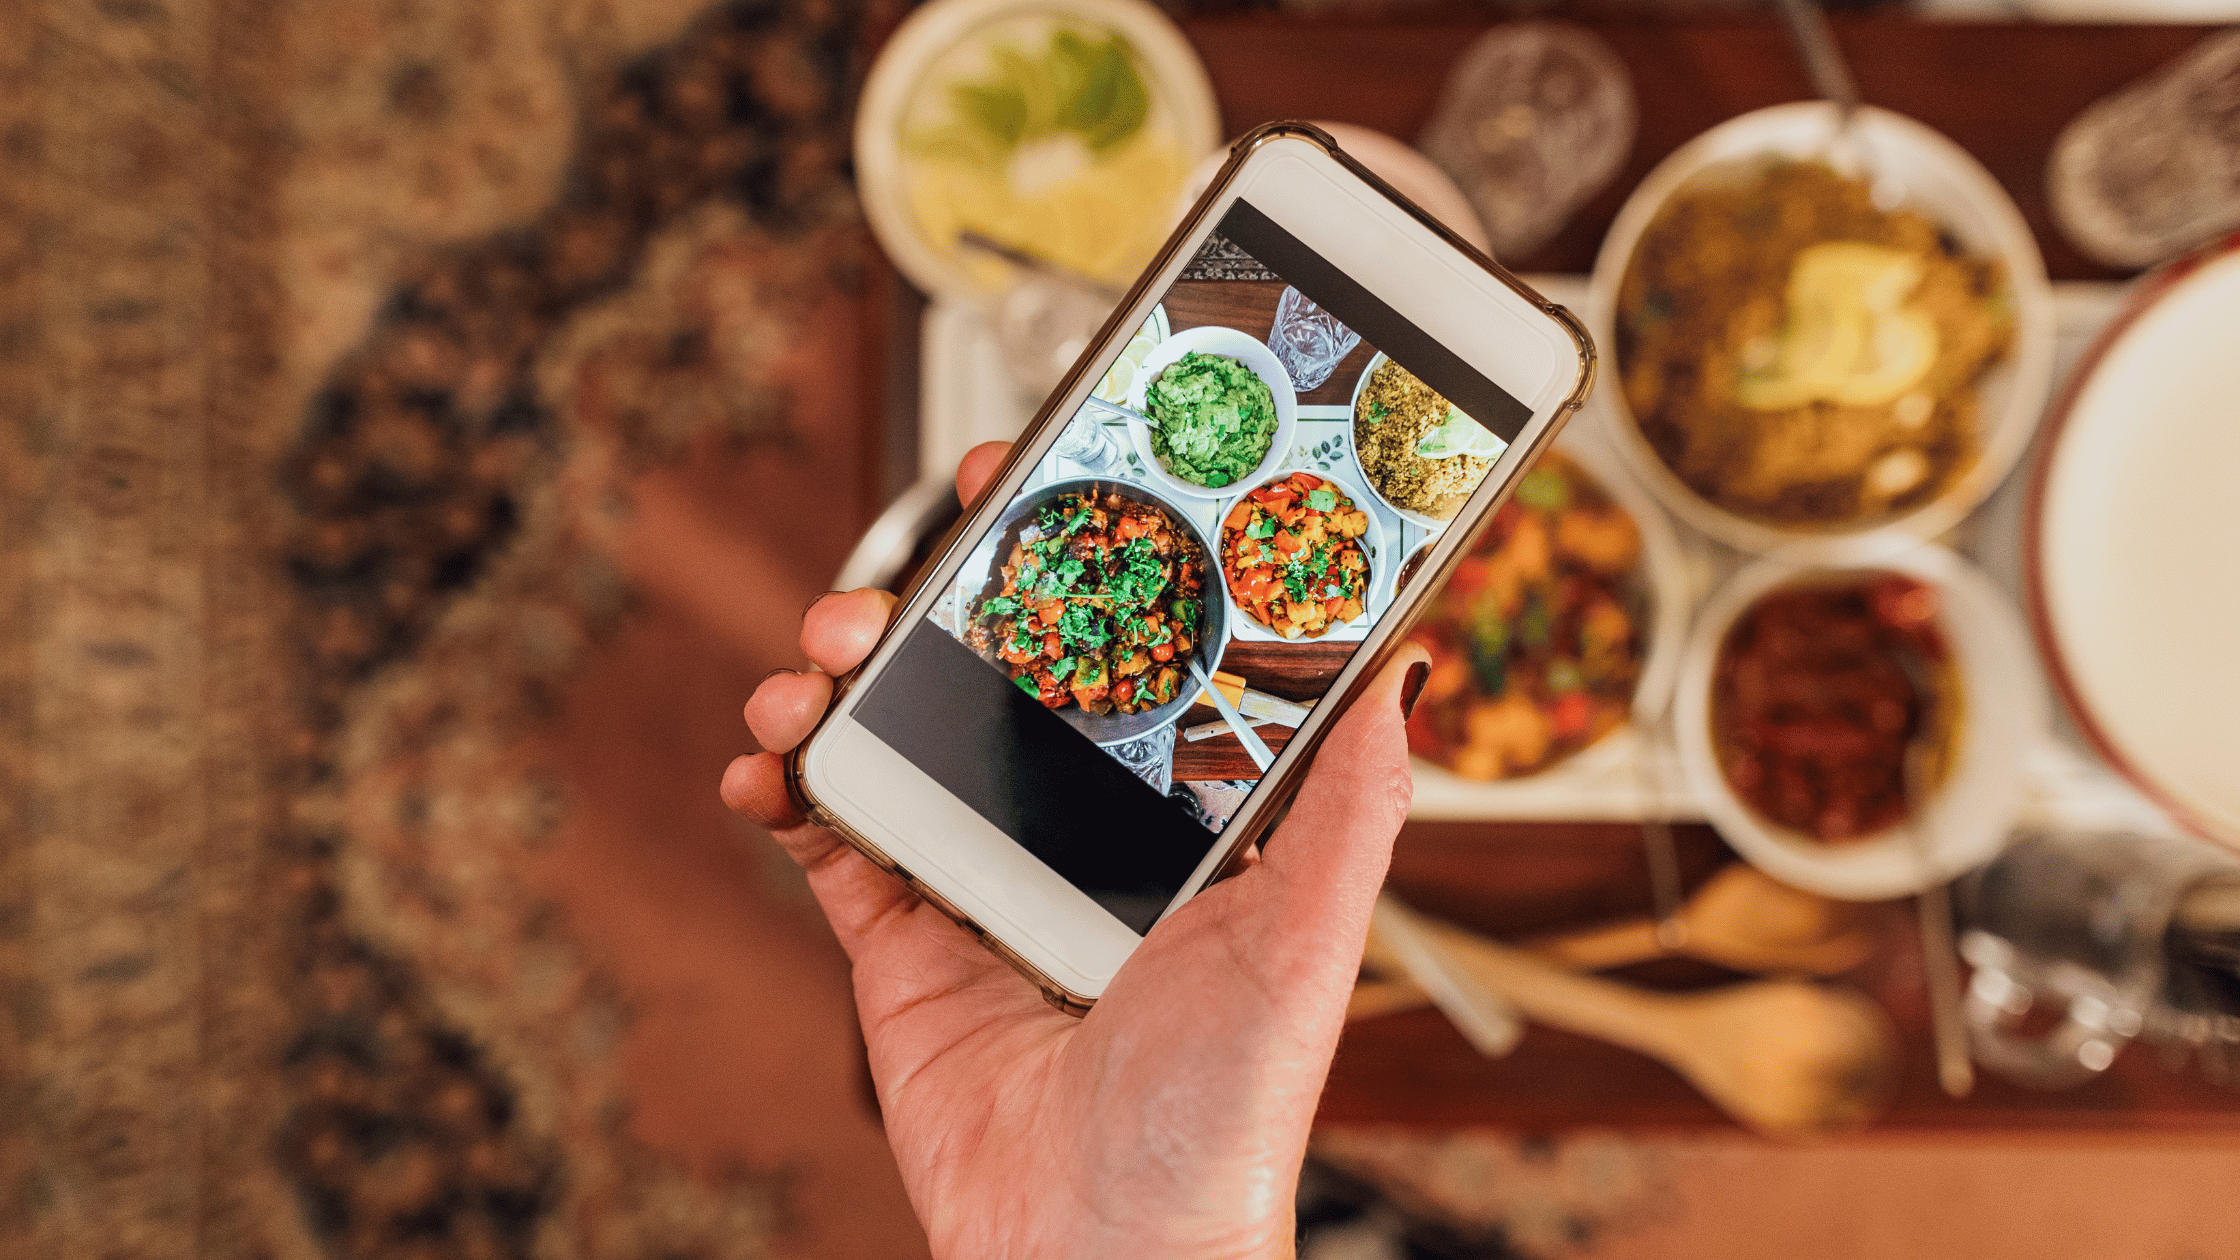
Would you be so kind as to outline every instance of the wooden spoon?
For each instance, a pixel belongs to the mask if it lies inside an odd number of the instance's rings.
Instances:
[[[1774,975],[1836,975],[1864,962],[1877,945],[1877,905],[1835,900],[1790,887],[1739,861],[1720,870],[1679,909],[1676,918],[1683,936],[1675,952],[1743,971]],[[1655,921],[1646,918],[1533,941],[1525,948],[1575,970],[1603,970],[1664,956]]]
[[[1881,1111],[1894,1085],[1898,1058],[1890,1026],[1878,1006],[1858,993],[1795,980],[1752,981],[1694,994],[1660,994],[1570,972],[1548,961],[1428,918],[1421,925],[1484,987],[1539,1022],[1632,1049],[1666,1063],[1739,1122],[1766,1135],[1788,1139],[1817,1138],[1861,1127]]]
[[[1792,888],[1741,862],[1721,869],[1682,906],[1676,917],[1682,936],[1678,952],[1738,970],[1771,975],[1837,975],[1861,964],[1876,947],[1883,906],[1839,901]],[[1603,970],[1665,956],[1656,921],[1644,918],[1531,941],[1521,948],[1577,972]],[[1349,1006],[1348,1020],[1359,1020],[1420,1006],[1430,1000],[1420,987],[1396,974],[1387,980],[1363,980]]]

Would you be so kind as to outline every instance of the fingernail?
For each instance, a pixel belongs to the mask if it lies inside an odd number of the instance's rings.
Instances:
[[[823,600],[831,596],[844,593],[836,590],[829,590],[817,595],[805,606],[803,615],[804,619],[810,610]]]
[[[1410,666],[1404,678],[1399,700],[1404,722],[1411,717],[1413,709],[1428,678],[1430,667],[1429,662],[1419,661]]]
[[[782,674],[798,676],[801,671],[787,667],[779,667],[773,669],[764,675],[762,679],[758,681],[757,688],[766,683],[772,678]]]

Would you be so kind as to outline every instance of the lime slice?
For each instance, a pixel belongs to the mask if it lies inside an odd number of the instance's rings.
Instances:
[[[1419,456],[1429,459],[1442,459],[1465,455],[1489,459],[1498,457],[1506,448],[1506,443],[1459,409],[1450,405],[1447,417],[1420,439],[1416,449]]]

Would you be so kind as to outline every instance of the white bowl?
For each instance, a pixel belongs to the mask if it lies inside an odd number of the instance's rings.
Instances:
[[[902,138],[903,117],[926,74],[991,27],[1014,25],[1048,27],[1062,22],[1115,31],[1131,44],[1152,99],[1150,124],[1169,128],[1189,161],[1220,146],[1219,112],[1206,71],[1187,39],[1159,9],[1143,0],[943,0],[917,8],[892,32],[872,65],[857,106],[853,150],[861,202],[875,236],[894,264],[920,289],[939,298],[983,299],[996,290],[987,268],[974,266],[973,255],[952,243],[928,240],[908,199]]]
[[[1759,560],[1715,592],[1699,614],[1680,661],[1674,723],[1679,756],[1690,788],[1725,841],[1769,875],[1805,890],[1848,900],[1881,900],[1912,894],[1987,862],[2003,847],[2022,799],[2025,755],[2045,731],[2046,701],[2028,637],[2016,611],[1987,577],[1949,550],[1931,545],[1890,549],[1889,540],[1855,539],[1806,544]],[[1799,580],[1885,572],[1907,575],[1935,588],[1941,598],[1938,625],[1953,656],[1961,714],[1955,754],[1927,809],[1930,825],[1929,858],[1924,863],[1906,823],[1860,839],[1831,843],[1785,829],[1760,816],[1733,792],[1718,764],[1711,734],[1710,700],[1717,655],[1732,625],[1764,594]]]
[[[1625,399],[1614,331],[1618,292],[1638,241],[1660,209],[1684,184],[1711,167],[1763,157],[1814,158],[1824,153],[1836,126],[1835,108],[1823,102],[1802,102],[1756,110],[1714,127],[1666,157],[1631,194],[1604,240],[1590,280],[1586,314],[1592,337],[1610,353],[1612,382],[1589,405],[1602,419],[1629,468],[1665,505],[1688,524],[1735,547],[1761,553],[1802,541],[1889,530],[1916,538],[1933,538],[1956,524],[1997,487],[2028,445],[2047,398],[2052,376],[2055,328],[2051,289],[2031,231],[2008,195],[1973,157],[1944,136],[1908,118],[1869,106],[1854,118],[1855,136],[1873,171],[1903,188],[1903,205],[1919,210],[1949,231],[1972,253],[2001,261],[2015,308],[2014,346],[1976,382],[1983,427],[1976,461],[1933,499],[1902,514],[1824,528],[1780,527],[1733,514],[1701,497],[1671,471],[1643,437]]]
[[[1264,481],[1289,458],[1295,440],[1297,400],[1290,378],[1274,352],[1254,336],[1228,327],[1207,324],[1172,335],[1153,349],[1139,368],[1129,392],[1128,407],[1143,413],[1148,386],[1167,368],[1191,352],[1231,359],[1246,366],[1270,388],[1278,424],[1269,448],[1258,465],[1235,482],[1217,487],[1200,486],[1170,474],[1153,452],[1148,426],[1132,418],[1127,425],[1137,452],[1152,483],[1175,494],[1199,499],[1220,499],[1236,496],[1239,486],[1252,487]]]
[[[1379,584],[1406,559],[1388,552],[1384,532],[1375,512],[1365,510],[1374,501],[1364,497],[1357,486],[1345,478],[1315,469],[1288,469],[1242,484],[1233,497],[1221,504],[1212,532],[1215,551],[1215,566],[1230,613],[1227,624],[1231,637],[1273,642],[1312,642],[1332,639],[1339,630],[1368,627],[1381,612],[1376,597]],[[1323,635],[1288,639],[1266,626],[1236,601],[1222,557],[1228,515],[1251,491],[1302,471],[1332,485],[1363,510],[1369,524],[1361,540],[1369,570],[1363,586],[1363,613],[1360,618],[1335,626]]]
[[[1636,752],[1639,742],[1632,729],[1635,719],[1662,717],[1678,670],[1693,601],[1687,559],[1667,516],[1623,472],[1601,442],[1567,430],[1556,439],[1555,449],[1578,465],[1635,521],[1643,546],[1635,571],[1649,601],[1648,617],[1640,628],[1643,646],[1641,670],[1629,706],[1628,724],[1534,774],[1491,780],[1467,779],[1421,757],[1411,760],[1417,792],[1410,816],[1429,818],[1501,817],[1514,813],[1518,797],[1549,777],[1570,775],[1587,781]]]
[[[1360,397],[1372,375],[1389,358],[1381,350],[1374,354],[1357,379],[1349,402],[1345,436],[1346,455],[1350,466],[1375,497],[1375,501],[1406,521],[1433,533],[1443,531],[1449,522],[1427,514],[1403,508],[1385,497],[1361,461],[1355,438],[1357,413]]]

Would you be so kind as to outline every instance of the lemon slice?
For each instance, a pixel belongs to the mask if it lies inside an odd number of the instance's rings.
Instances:
[[[1099,397],[1111,402],[1123,402],[1128,395],[1138,365],[1123,358],[1114,364],[1105,377],[1097,392]]]
[[[1155,317],[1147,320],[1140,331],[1132,338],[1096,390],[1096,396],[1110,402],[1123,403],[1128,396],[1136,373],[1157,343],[1153,330]]]

